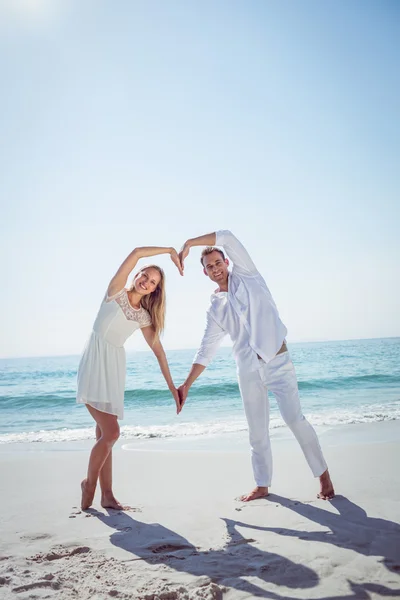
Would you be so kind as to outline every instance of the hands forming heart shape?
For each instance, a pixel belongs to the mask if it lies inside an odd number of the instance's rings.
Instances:
[[[180,274],[183,276],[184,272],[184,261],[188,255],[190,250],[190,247],[186,244],[184,244],[181,249],[179,253],[173,248],[172,249],[170,253],[171,260],[175,264],[178,269]]]

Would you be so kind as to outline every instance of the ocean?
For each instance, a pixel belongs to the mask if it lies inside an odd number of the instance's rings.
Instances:
[[[400,338],[289,344],[289,348],[297,373],[303,411],[317,430],[350,424],[400,419]],[[246,431],[246,424],[236,379],[236,369],[230,348],[221,348],[213,362],[191,388],[185,407],[178,417],[175,412],[175,405],[160,373],[156,359],[151,352],[139,352],[127,354],[127,373],[125,399],[125,414],[121,429],[121,440],[151,440],[208,439]],[[79,356],[5,359],[0,360],[0,444],[22,443],[26,444],[83,441],[94,437],[93,422],[85,407],[75,403],[76,376]],[[184,380],[191,366],[195,350],[176,350],[167,352],[172,375],[177,386]],[[272,395],[270,400],[272,436],[286,429]]]

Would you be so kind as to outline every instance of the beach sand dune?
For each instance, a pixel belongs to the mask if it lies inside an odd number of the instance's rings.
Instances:
[[[234,499],[253,486],[247,452],[190,451],[190,446],[183,452],[149,451],[115,450],[115,477],[118,498],[135,506],[125,512],[100,509],[97,496],[93,508],[86,512],[79,510],[79,482],[86,468],[87,450],[69,447],[68,451],[28,451],[9,446],[0,452],[1,520],[0,567],[0,598],[120,599],[171,600],[266,598],[273,600],[309,599],[330,600],[400,598],[400,487],[398,471],[399,441],[393,441],[393,430],[400,431],[398,422],[362,426],[363,435],[353,438],[349,434],[324,448],[338,494],[330,503],[316,499],[317,487],[296,444],[289,441],[274,443],[275,471],[274,487],[268,498],[246,504]]]

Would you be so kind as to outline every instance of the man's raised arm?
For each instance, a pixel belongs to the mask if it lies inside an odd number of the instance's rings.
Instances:
[[[181,267],[184,268],[184,261],[188,255],[191,247],[198,246],[212,246],[216,245],[216,232],[211,233],[196,237],[197,238],[188,239],[183,245],[179,254],[180,261],[181,263]]]
[[[246,275],[257,275],[258,271],[249,254],[243,245],[230,230],[219,230],[215,232],[187,240],[184,244],[179,254],[182,268],[185,259],[188,255],[191,247],[196,246],[221,246],[224,250],[236,269]]]

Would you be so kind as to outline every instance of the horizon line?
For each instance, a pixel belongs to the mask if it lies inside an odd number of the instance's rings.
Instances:
[[[302,344],[329,343],[359,341],[400,339],[400,336],[386,336],[384,337],[349,338],[332,340],[326,339],[310,339],[301,341],[301,340],[290,342],[288,342],[288,346]],[[80,356],[81,353],[70,353],[66,354],[41,355],[24,355],[4,356],[0,356],[0,360],[32,359],[57,358],[64,358],[76,356]],[[165,351],[191,351],[196,352],[197,348],[170,348]],[[143,350],[130,350],[125,353],[128,355],[138,353],[149,353],[153,351],[149,349]],[[231,348],[232,346],[228,345],[224,345],[219,348]]]

